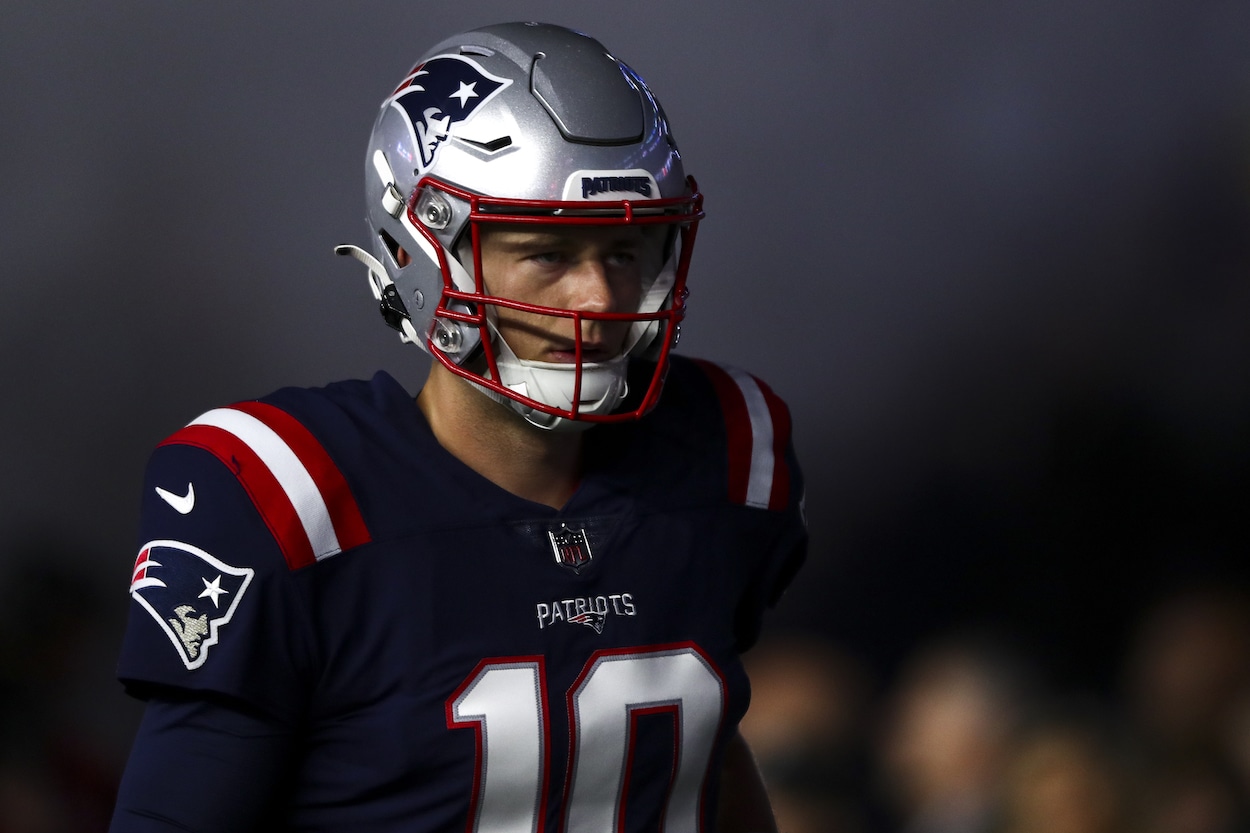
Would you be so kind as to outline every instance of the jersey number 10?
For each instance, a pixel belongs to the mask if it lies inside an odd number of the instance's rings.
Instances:
[[[671,713],[676,743],[672,780],[667,795],[663,827],[666,833],[697,833],[700,828],[700,806],[709,763],[724,709],[725,689],[721,675],[697,649],[690,645],[657,649],[631,649],[599,653],[591,659],[567,695],[572,757],[568,770],[564,831],[621,831],[633,753],[633,723],[638,715]],[[470,830],[479,833],[536,833],[545,822],[550,713],[542,657],[485,660],[446,703],[449,727],[474,729],[477,734],[477,762]]]

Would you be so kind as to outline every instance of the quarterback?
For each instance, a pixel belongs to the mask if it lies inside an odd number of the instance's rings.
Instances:
[[[738,727],[750,697],[740,658],[805,556],[801,474],[791,451],[789,411],[763,382],[742,371],[673,354],[687,300],[686,275],[703,205],[656,99],[640,77],[590,37],[554,25],[492,25],[449,38],[428,51],[381,104],[364,164],[369,245],[336,249],[362,264],[386,324],[431,355],[429,376],[415,400],[389,375],[277,393],[207,411],[157,445],[144,479],[140,541],[130,583],[131,610],[117,671],[127,690],[148,703],[117,798],[113,833],[281,831],[376,833],[766,833],[775,829],[764,788]]]

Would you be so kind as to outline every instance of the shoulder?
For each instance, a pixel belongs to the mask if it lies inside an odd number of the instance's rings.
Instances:
[[[665,391],[666,398],[672,390],[676,401],[691,409],[712,408],[729,421],[741,416],[755,420],[763,427],[771,426],[789,436],[790,424],[789,408],[783,400],[762,378],[735,366],[700,358],[674,357]]]
[[[311,567],[348,550],[360,551],[374,540],[366,507],[379,486],[368,478],[382,455],[369,449],[386,448],[402,424],[407,394],[392,379],[376,377],[372,382],[344,382],[317,389],[288,388],[267,396],[206,411],[159,443],[148,462],[141,501],[139,550],[131,572],[130,594],[133,604],[117,673],[138,692],[155,685],[219,692],[281,715],[302,700],[320,659],[313,634],[319,614],[310,582],[325,574]]]
[[[259,399],[238,402],[202,413],[159,444],[149,461],[145,493],[145,526],[177,523],[188,528],[193,509],[202,524],[240,524],[245,514],[260,519],[290,569],[300,568],[371,540],[358,500],[351,465],[353,450],[367,444],[387,426],[388,381],[376,378],[371,382],[349,380],[320,388],[286,388]]]
[[[730,502],[747,506],[777,510],[785,507],[793,496],[799,470],[793,460],[790,411],[784,401],[759,377],[733,366],[701,359],[673,356],[661,403],[653,414],[657,429],[675,436],[690,451],[710,455],[722,461]]]

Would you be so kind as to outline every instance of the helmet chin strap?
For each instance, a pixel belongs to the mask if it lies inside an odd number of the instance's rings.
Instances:
[[[627,376],[628,358],[625,354],[603,362],[581,364],[581,394],[574,408],[573,391],[578,370],[575,364],[541,362],[519,359],[491,324],[492,341],[497,350],[496,365],[499,371],[501,384],[520,395],[562,410],[575,410],[580,414],[605,414],[614,411],[628,394]],[[592,427],[594,422],[563,418],[530,407],[482,385],[474,384],[476,388],[497,402],[510,408],[535,427],[558,432],[580,432]]]
[[[406,343],[422,344],[394,285],[383,266],[373,255],[354,245],[344,244],[335,247],[334,251],[337,255],[353,257],[366,266],[372,293],[379,303],[383,316],[389,325],[399,331],[401,340]]]

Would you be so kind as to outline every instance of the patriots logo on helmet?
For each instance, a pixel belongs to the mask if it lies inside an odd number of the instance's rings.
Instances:
[[[191,545],[177,541],[164,540],[150,542],[140,549],[133,570],[129,593],[153,618],[170,639],[187,669],[193,670],[205,664],[210,648],[218,642],[220,628],[230,621],[254,575],[254,569],[234,567]]]
[[[467,120],[501,90],[511,84],[511,80],[490,75],[474,62],[464,57],[447,55],[433,58],[416,67],[390,98],[390,103],[405,111],[413,130],[412,138],[419,155],[418,173],[432,166],[438,147],[448,138],[453,125]]]

